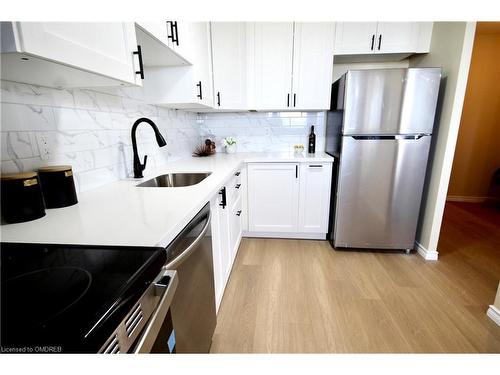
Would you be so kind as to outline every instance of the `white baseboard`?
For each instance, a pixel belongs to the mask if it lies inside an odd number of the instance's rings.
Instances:
[[[492,305],[490,305],[488,310],[487,311],[487,316],[491,319],[498,325],[500,326],[500,310],[496,307]]]
[[[322,240],[326,240],[326,233],[297,233],[289,232],[291,233],[275,232],[243,232],[243,237],[254,238],[270,238],[293,239],[307,239]]]
[[[484,202],[489,198],[485,197],[463,196],[447,196],[446,200],[452,202],[461,202],[478,203],[482,203]]]
[[[419,255],[421,256],[426,260],[438,260],[438,252],[429,250],[422,246],[420,243],[416,242],[415,243],[416,249]]]

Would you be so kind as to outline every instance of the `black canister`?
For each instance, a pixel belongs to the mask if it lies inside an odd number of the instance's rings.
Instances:
[[[57,208],[70,206],[78,203],[74,181],[72,167],[67,165],[65,166],[51,166],[39,168],[38,171],[42,188],[45,204],[47,208]]]
[[[28,221],[40,218],[45,216],[45,209],[40,182],[36,172],[30,172],[26,173],[1,175],[1,210],[2,222],[9,223],[16,223]]]

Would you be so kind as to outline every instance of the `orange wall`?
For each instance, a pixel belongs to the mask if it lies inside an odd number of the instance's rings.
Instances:
[[[472,58],[457,144],[448,193],[448,197],[487,197],[492,175],[496,169],[500,167],[500,23],[478,23],[474,44]]]

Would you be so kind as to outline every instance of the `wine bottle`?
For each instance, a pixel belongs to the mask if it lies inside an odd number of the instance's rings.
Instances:
[[[309,136],[308,149],[308,153],[313,154],[315,153],[315,147],[316,137],[314,131],[314,126],[315,125],[311,126],[311,130]]]

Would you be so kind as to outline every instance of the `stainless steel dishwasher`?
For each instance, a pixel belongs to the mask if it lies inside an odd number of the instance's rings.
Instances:
[[[173,326],[175,331],[176,353],[205,353],[209,352],[216,323],[214,280],[211,230],[210,225],[211,218],[209,202],[201,210],[179,234],[166,249],[167,259],[166,269],[177,271],[179,282],[171,307]]]

